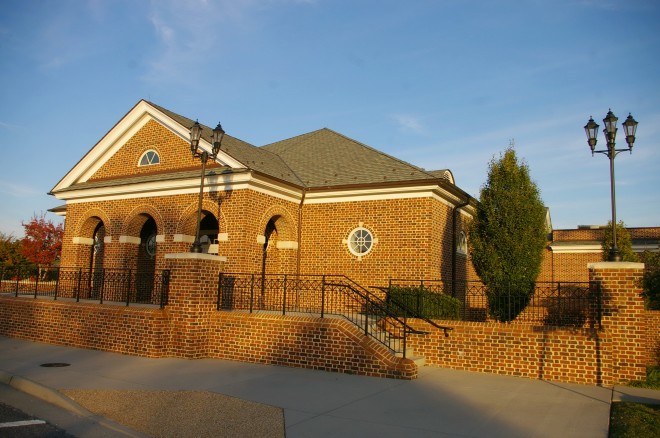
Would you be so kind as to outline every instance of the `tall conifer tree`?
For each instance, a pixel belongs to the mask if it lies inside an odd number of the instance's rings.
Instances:
[[[500,321],[511,321],[526,307],[534,291],[534,285],[540,270],[545,246],[547,242],[546,209],[541,200],[538,188],[530,178],[529,169],[525,162],[519,162],[514,149],[511,145],[498,159],[493,158],[489,165],[488,179],[481,190],[477,213],[470,230],[470,239],[472,259],[476,271],[487,289],[490,315]]]

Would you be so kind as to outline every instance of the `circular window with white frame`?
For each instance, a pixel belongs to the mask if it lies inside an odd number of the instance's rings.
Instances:
[[[372,250],[375,243],[377,243],[377,239],[373,236],[372,232],[361,225],[354,229],[349,234],[348,238],[343,242],[347,244],[350,253],[358,257],[358,259],[367,254]]]

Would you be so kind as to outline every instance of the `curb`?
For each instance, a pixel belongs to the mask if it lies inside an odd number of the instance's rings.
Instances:
[[[95,414],[82,407],[69,398],[55,390],[23,377],[15,376],[0,369],[0,383],[5,384],[17,390],[40,399],[46,402],[85,418],[89,419],[106,428],[114,431],[123,436],[138,438],[144,438],[148,436],[101,416]]]

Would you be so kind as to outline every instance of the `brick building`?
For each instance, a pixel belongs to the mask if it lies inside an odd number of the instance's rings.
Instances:
[[[543,266],[539,281],[563,282],[574,281],[588,281],[588,272],[585,268],[587,264],[603,261],[603,252],[601,244],[606,226],[602,225],[583,225],[573,229],[552,230],[550,234],[544,257]],[[647,251],[656,252],[660,251],[660,227],[640,227],[636,228],[628,228],[632,242],[632,250],[643,259],[643,253]]]
[[[466,279],[470,274],[466,245],[466,226],[477,202],[455,184],[450,170],[426,171],[327,129],[322,129],[258,148],[226,134],[216,160],[207,166],[202,207],[201,233],[205,251],[222,257],[225,272],[324,274],[344,274],[359,282],[372,285],[385,284],[389,278],[421,278]],[[187,252],[195,236],[200,179],[200,160],[191,156],[189,129],[195,122],[142,99],[75,165],[50,193],[67,204],[58,210],[66,216],[61,265],[66,267],[129,268],[145,274],[164,267],[164,254]],[[211,129],[204,126],[200,146],[210,151]]]
[[[379,300],[358,288],[316,280],[317,289],[299,282],[294,301],[285,279],[271,288],[282,296],[277,308],[260,302],[265,286],[253,297],[255,275],[230,275],[227,288],[223,280],[225,273],[343,274],[366,287],[385,285],[389,279],[476,279],[468,256],[466,232],[477,202],[456,186],[449,170],[425,171],[325,128],[258,148],[226,134],[216,160],[206,168],[201,227],[206,255],[188,253],[196,231],[201,165],[190,153],[189,129],[195,122],[142,100],[95,145],[51,191],[67,204],[55,210],[66,216],[61,266],[77,270],[60,270],[57,281],[2,281],[0,292],[0,335],[154,357],[219,358],[406,379],[416,378],[419,364],[559,381],[609,385],[644,377],[645,364],[658,363],[660,312],[645,310],[639,286],[644,267],[641,263],[599,263],[601,229],[552,230],[548,214],[549,240],[539,281],[590,281],[598,288],[584,287],[588,300],[579,298],[580,288],[543,286],[534,319],[519,318],[507,324],[484,318],[445,321],[445,326],[424,318],[377,317]],[[104,283],[91,275],[95,268],[131,270],[126,284],[105,277],[107,285],[120,285],[123,295],[103,290]],[[633,248],[657,250],[660,228],[632,229]],[[168,279],[168,294],[156,299],[141,299],[141,290],[154,291],[158,274]],[[203,127],[202,146],[210,151],[211,128]],[[324,317],[324,309],[332,307],[345,318]],[[355,288],[359,301],[339,301]],[[249,308],[232,306],[244,296],[249,297]],[[577,317],[566,325],[553,312]],[[465,307],[474,307],[466,291]],[[242,276],[253,279],[239,288]]]

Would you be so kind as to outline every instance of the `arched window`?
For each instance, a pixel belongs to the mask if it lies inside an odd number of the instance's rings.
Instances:
[[[139,166],[146,166],[160,164],[160,159],[158,153],[154,150],[148,150],[142,155],[139,161]]]
[[[468,250],[467,237],[464,231],[461,231],[459,234],[457,243],[456,252],[459,254],[466,255],[468,254]]]

